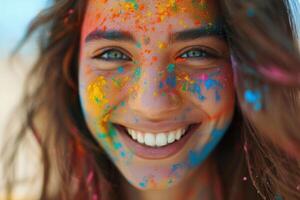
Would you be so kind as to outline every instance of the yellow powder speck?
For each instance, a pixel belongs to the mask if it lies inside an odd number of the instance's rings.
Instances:
[[[167,45],[166,44],[165,42],[158,42],[158,47],[161,49],[165,49]]]
[[[103,92],[103,88],[107,83],[103,76],[101,76],[97,78],[95,82],[92,83],[88,86],[87,91],[89,98],[92,102],[94,102],[98,104],[104,104],[108,102]]]

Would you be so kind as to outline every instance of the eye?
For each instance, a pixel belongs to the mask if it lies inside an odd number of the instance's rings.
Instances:
[[[217,52],[213,52],[215,51],[211,49],[206,48],[208,49],[201,48],[197,47],[199,48],[193,48],[186,51],[179,56],[179,58],[188,59],[206,59],[215,58],[219,58],[220,56]]]
[[[95,59],[100,59],[106,61],[131,61],[131,58],[124,53],[119,50],[115,49],[111,49],[107,50],[100,54],[93,57]]]

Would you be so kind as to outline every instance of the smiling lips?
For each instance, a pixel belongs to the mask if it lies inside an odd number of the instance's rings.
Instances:
[[[155,133],[145,132],[134,130],[129,128],[125,128],[127,129],[127,133],[131,136],[131,138],[141,144],[142,144],[153,147],[159,147],[167,145],[172,143],[176,140],[180,140],[181,137],[185,134],[188,127],[183,127],[185,128],[179,128],[175,130],[166,132]]]
[[[120,134],[120,138],[133,153],[142,158],[149,159],[160,159],[168,157],[173,155],[180,151],[189,139],[197,129],[201,123],[196,123],[198,124],[194,124],[186,125],[182,124],[182,127],[171,131],[164,131],[152,133],[145,131],[136,130],[120,125],[114,124]]]

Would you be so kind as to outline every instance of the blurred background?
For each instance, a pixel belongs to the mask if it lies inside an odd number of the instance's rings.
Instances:
[[[37,55],[37,50],[34,35],[31,39],[22,49],[21,54],[13,60],[8,59],[10,54],[20,40],[27,28],[27,26],[32,18],[43,8],[51,4],[51,1],[45,0],[0,0],[0,6],[1,10],[0,15],[0,145],[3,146],[3,137],[6,136],[5,126],[9,118],[9,114],[12,112],[18,112],[17,110],[13,110],[21,96],[23,83],[26,75]],[[31,151],[27,152],[27,156],[22,157],[19,166],[20,164],[20,174],[28,176],[30,175],[30,169],[36,169],[33,159],[37,156]],[[300,33],[300,13],[295,10],[300,11],[300,0],[289,0],[293,8],[296,25],[298,29],[298,37]],[[1,200],[1,178],[2,176],[0,171],[0,200]],[[20,189],[19,194],[21,197],[24,190]],[[17,125],[17,119],[9,119],[12,120],[16,120]]]

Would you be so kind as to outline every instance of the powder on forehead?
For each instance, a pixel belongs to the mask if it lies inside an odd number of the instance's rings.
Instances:
[[[151,5],[148,0],[124,0],[120,1],[108,0],[89,0],[83,28],[83,33],[86,33],[96,28],[105,28],[108,23],[114,22],[115,24],[128,23],[129,21],[133,21],[131,25],[145,29],[151,25],[162,23],[171,17],[176,15],[190,15],[193,20],[195,25],[207,24],[213,22],[218,13],[217,4],[213,1],[209,0],[163,0],[165,1],[157,0],[152,1]],[[179,26],[185,26],[183,19],[176,18],[177,22],[173,23]]]

